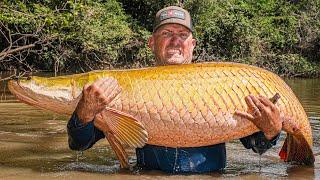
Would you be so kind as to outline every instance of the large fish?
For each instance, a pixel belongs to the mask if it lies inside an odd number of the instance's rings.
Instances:
[[[141,69],[125,70],[115,70],[95,71],[87,73],[65,76],[48,78],[38,77],[32,77],[27,80],[10,80],[9,89],[21,101],[37,107],[68,115],[72,114],[81,96],[81,92],[84,85],[103,77],[110,77],[116,79],[123,91],[108,105],[105,111],[109,117],[106,121],[107,127],[105,132],[121,163],[122,168],[128,166],[126,156],[121,144],[127,144],[133,147],[141,147],[146,143],[160,146],[175,147],[195,147],[212,145],[244,137],[260,130],[248,120],[234,115],[235,110],[246,111],[247,108],[244,97],[250,94],[271,97],[277,93],[281,96],[277,104],[282,114],[287,117],[292,117],[290,121],[283,121],[283,129],[288,133],[285,142],[280,152],[280,157],[286,161],[294,161],[305,164],[314,164],[312,134],[310,124],[306,114],[300,102],[286,83],[276,75],[263,69],[247,65],[231,63],[207,63],[183,65],[164,66]]]

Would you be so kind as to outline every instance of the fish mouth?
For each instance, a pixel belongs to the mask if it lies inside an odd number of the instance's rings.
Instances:
[[[26,93],[26,90],[20,85],[19,81],[15,80],[9,80],[8,85],[9,91],[19,100],[25,103],[30,105],[40,107],[38,106],[39,102],[34,99],[32,99],[30,95]]]
[[[70,101],[63,101],[48,97],[44,94],[38,93],[28,87],[24,87],[24,85],[18,80],[10,80],[8,83],[8,87],[10,91],[16,98],[22,102],[27,104],[38,108],[55,112],[55,113],[69,115],[73,112],[77,104],[81,97],[81,95],[80,95],[76,98]]]

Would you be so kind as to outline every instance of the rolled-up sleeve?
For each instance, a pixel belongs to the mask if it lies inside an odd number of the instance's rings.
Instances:
[[[260,155],[264,153],[273,146],[276,145],[277,142],[280,136],[280,133],[275,137],[271,140],[269,140],[267,139],[262,131],[258,132],[257,132],[251,135],[240,139],[241,143],[243,144],[245,148],[250,149],[252,149],[255,153],[259,153]]]
[[[105,137],[102,131],[101,131],[94,126],[93,121],[90,122],[86,124],[82,124],[78,117],[76,113],[73,113],[67,125],[68,138],[69,148],[73,150],[80,150],[82,151],[88,149],[94,145],[100,139]]]

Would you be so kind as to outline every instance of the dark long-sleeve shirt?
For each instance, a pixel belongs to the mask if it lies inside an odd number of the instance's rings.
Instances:
[[[199,147],[181,148],[173,148],[146,144],[143,148],[136,148],[137,161],[137,165],[145,169],[161,170],[170,173],[200,173],[214,171],[222,169],[226,166],[226,152],[225,143],[215,145]],[[70,149],[75,150],[80,150],[82,151],[90,148],[99,140],[105,137],[101,131],[95,127],[92,121],[85,125],[80,122],[75,112],[68,123],[67,127],[69,139],[68,140]],[[275,145],[279,137],[279,135],[270,141],[264,136],[263,132],[258,132],[240,139],[245,148],[250,149],[257,153],[262,154]]]

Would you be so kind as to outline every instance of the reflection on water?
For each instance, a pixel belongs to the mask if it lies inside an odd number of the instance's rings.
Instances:
[[[77,153],[68,149],[66,129],[67,117],[62,116],[37,109],[27,105],[17,102],[13,96],[9,94],[4,82],[0,82],[0,177],[7,179],[31,179],[35,178],[40,179],[64,178],[71,179],[106,178],[121,179],[125,178],[136,179],[149,179],[153,178],[172,179],[180,178],[187,179],[211,179],[215,177],[231,179],[236,179],[240,177],[244,179],[248,179],[291,178],[316,179],[320,178],[320,173],[319,156],[316,157],[315,167],[307,167],[284,163],[279,160],[278,153],[282,145],[286,134],[282,134],[280,142],[276,146],[260,157],[256,154],[244,148],[238,141],[234,141],[227,144],[227,154],[228,160],[227,167],[224,172],[205,174],[204,175],[174,176],[169,176],[160,172],[154,171],[132,171],[120,170],[119,163],[116,159],[112,151],[105,141],[101,140],[91,149],[82,153]],[[312,125],[314,138],[314,153],[320,152],[319,146],[320,126],[320,79],[289,79],[288,83],[296,93],[303,105],[310,119]],[[129,152],[131,164],[135,163],[134,151]]]

